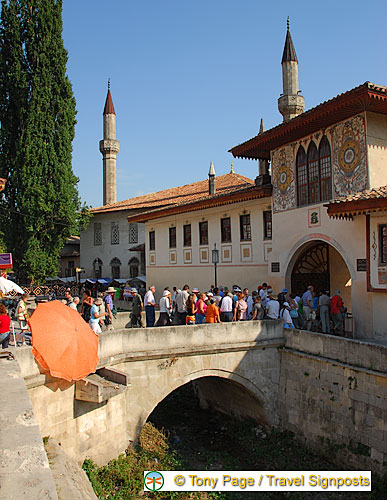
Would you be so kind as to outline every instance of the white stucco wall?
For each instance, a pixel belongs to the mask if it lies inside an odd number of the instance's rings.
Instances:
[[[135,257],[140,261],[141,252],[131,252],[128,248],[137,246],[145,241],[145,226],[142,222],[138,224],[138,243],[129,243],[129,225],[127,219],[128,213],[125,211],[119,211],[102,214],[95,214],[91,219],[88,227],[85,231],[81,232],[80,239],[80,257],[81,267],[84,267],[86,271],[82,278],[86,277],[94,278],[93,265],[94,259],[98,258],[102,260],[103,264],[101,277],[112,277],[110,263],[113,258],[118,258],[121,262],[121,278],[130,278],[128,262],[131,258]],[[94,245],[94,223],[102,223],[102,245]],[[118,223],[119,229],[119,244],[111,245],[111,225],[112,221]]]
[[[268,250],[272,248],[271,240],[264,240],[263,225],[263,210],[270,210],[271,200],[266,198],[217,207],[146,222],[146,235],[147,285],[154,284],[160,293],[166,285],[181,287],[187,282],[191,288],[196,287],[202,290],[208,290],[214,282],[214,268],[211,257],[211,252],[215,242],[219,251],[220,261],[218,267],[218,285],[231,287],[235,284],[253,289],[267,279],[267,262],[266,257]],[[244,213],[250,213],[252,241],[240,242],[240,216]],[[220,218],[231,217],[231,243],[221,243],[221,227]],[[199,245],[199,221],[208,221],[209,244],[204,246]],[[192,247],[183,247],[183,228],[184,224],[191,224]],[[177,249],[169,249],[169,229],[173,224],[176,228]],[[155,231],[156,248],[155,252],[149,251],[149,231]],[[203,262],[200,255],[203,251],[208,253],[207,262]],[[171,252],[176,252],[176,264],[171,264]],[[190,262],[183,258],[187,252],[191,254]],[[224,257],[229,250],[229,258]]]
[[[370,112],[366,112],[366,135],[368,155],[369,175],[369,188],[376,188],[387,184],[387,116]]]

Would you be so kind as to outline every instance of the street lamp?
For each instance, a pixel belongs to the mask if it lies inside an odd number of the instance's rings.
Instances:
[[[217,287],[217,265],[219,262],[219,251],[216,247],[216,243],[214,243],[214,249],[212,249],[212,263],[214,264],[215,282],[215,287]]]

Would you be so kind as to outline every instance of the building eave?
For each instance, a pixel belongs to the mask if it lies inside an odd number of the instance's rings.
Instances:
[[[387,198],[382,198],[380,199],[359,200],[344,202],[323,204],[327,209],[327,213],[330,218],[352,220],[355,216],[362,215],[367,215],[387,212]]]
[[[247,201],[260,198],[271,197],[272,193],[272,184],[260,187],[252,186],[245,189],[224,195],[207,198],[203,199],[187,204],[168,207],[164,209],[158,209],[136,215],[128,215],[128,222],[145,222],[173,215],[202,210],[209,208],[226,205],[243,201]]]
[[[371,111],[387,115],[387,88],[383,86],[378,86],[366,81],[365,83],[309,110],[292,119],[262,133],[229,150],[235,158],[260,159],[270,159],[270,151],[306,136],[365,111]]]

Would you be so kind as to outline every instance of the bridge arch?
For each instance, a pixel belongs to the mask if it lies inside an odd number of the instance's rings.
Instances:
[[[142,403],[142,411],[137,422],[137,434],[134,439],[137,439],[141,429],[157,406],[176,390],[191,382],[195,383],[201,406],[205,408],[208,407],[239,418],[251,418],[265,425],[273,425],[271,403],[268,396],[262,389],[264,381],[262,376],[262,387],[257,381],[253,381],[238,373],[218,368],[203,369],[193,370],[176,378],[156,396],[150,398],[150,394],[144,395],[146,404]]]

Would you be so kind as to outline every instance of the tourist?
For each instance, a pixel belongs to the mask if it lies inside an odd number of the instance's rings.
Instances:
[[[294,325],[289,311],[290,307],[288,302],[284,302],[281,309],[280,313],[280,317],[283,319],[284,323],[284,328],[294,328]]]
[[[343,301],[340,295],[340,290],[335,290],[334,294],[330,300],[330,311],[333,323],[333,327],[335,335],[342,335],[344,331],[344,318],[343,314],[345,310]]]
[[[206,323],[221,323],[219,309],[217,305],[216,304],[215,298],[211,298],[208,305],[207,304],[206,315]]]
[[[266,319],[275,320],[279,318],[279,312],[280,306],[276,296],[270,293],[268,297],[265,320]]]
[[[70,304],[68,304],[71,309],[73,309],[78,312],[78,306],[80,302],[80,299],[77,295],[76,298],[75,296]]]
[[[233,298],[232,300],[233,295],[232,292],[228,292],[222,300],[220,306],[220,316],[221,322],[232,322],[233,318]]]
[[[169,290],[165,289],[163,292],[163,296],[161,298],[159,302],[160,311],[160,315],[158,320],[156,324],[157,327],[164,326],[170,326],[171,324],[170,313],[170,298],[171,294]]]
[[[17,305],[16,312],[19,324],[19,326],[22,331],[27,330],[28,330],[28,325],[27,323],[29,318],[29,314],[27,308],[26,300],[28,299],[29,295],[27,294],[23,294],[21,298],[21,299]],[[24,342],[24,336],[23,338],[23,344]]]
[[[222,299],[225,295],[223,286],[219,286],[219,295]],[[216,295],[215,292],[214,295]]]
[[[214,290],[214,297],[215,303],[219,308],[219,305],[221,301],[224,296],[224,294],[221,295],[220,289],[216,288]]]
[[[330,334],[330,299],[328,291],[323,290],[319,298],[319,302],[318,303],[321,322],[322,332]]]
[[[308,286],[307,289],[302,296],[303,311],[303,315],[306,322],[306,330],[310,330],[313,319],[312,317],[313,303],[313,286]]]
[[[283,289],[278,295],[278,301],[280,304],[280,306],[281,308],[285,301],[286,303],[288,300],[287,293],[288,295],[288,289],[284,288]]]
[[[262,286],[257,288],[259,288],[258,292],[261,299],[261,302],[263,306],[263,307],[267,308],[268,296],[267,290],[268,286],[266,282],[265,282],[261,285]]]
[[[5,304],[0,304],[0,344],[3,349],[7,349],[9,344],[10,334],[10,328],[11,318],[8,316],[7,311],[4,305]]]
[[[198,300],[197,300],[195,305],[197,310],[195,318],[195,323],[197,324],[201,324],[205,322],[206,316],[206,312],[207,306],[205,302],[207,297],[205,293],[200,293]]]
[[[193,292],[191,295],[190,293],[186,301],[186,314],[185,321],[187,325],[194,325],[195,323],[195,315],[197,310],[195,304],[195,295]]]
[[[99,306],[103,303],[102,299],[97,297],[94,301],[90,309],[90,315],[89,324],[92,330],[97,334],[101,333],[100,318],[106,315],[106,312],[99,314],[98,306]]]
[[[83,318],[86,322],[89,322],[91,316],[90,310],[93,303],[93,300],[91,296],[91,292],[89,289],[85,289],[83,295],[82,306],[82,310],[81,314]]]
[[[73,297],[72,297],[70,289],[68,289],[65,291],[65,295],[66,305],[69,306],[73,303]]]
[[[155,323],[155,304],[156,306],[154,295],[156,288],[154,285],[151,285],[145,295],[144,300],[144,304],[146,316],[146,327],[153,327]]]
[[[254,302],[253,297],[249,295],[249,290],[248,288],[244,288],[243,290],[244,296],[244,300],[246,301],[247,305],[247,318],[245,319],[250,319],[252,318],[252,314]]]
[[[258,294],[256,295],[255,296],[255,302],[253,308],[252,320],[261,320],[263,319],[265,314],[265,310],[262,304],[261,298]]]
[[[113,299],[114,298],[116,293],[116,289],[113,287],[108,287],[108,288],[105,293],[105,296],[104,301],[106,313],[105,318],[105,325],[107,326],[112,325],[113,319],[113,306],[114,308]]]
[[[186,324],[186,316],[187,314],[186,303],[188,299],[189,295],[189,285],[188,284],[184,285],[183,290],[179,290],[177,291],[176,300],[176,304],[177,312],[175,322],[175,324],[179,325],[183,325]]]
[[[290,307],[289,308],[289,312],[292,319],[293,325],[294,323],[295,328],[300,329],[302,328],[302,322],[301,322],[298,310],[298,304],[296,300],[296,294],[292,293],[290,293],[288,302]]]
[[[237,294],[237,298],[238,298],[234,312],[233,321],[243,321],[247,320],[247,316],[248,308],[247,302],[245,300],[245,296],[243,292],[238,290]]]
[[[143,328],[142,319],[143,303],[141,295],[138,292],[136,288],[130,288],[130,292],[131,292],[133,298],[132,302],[131,325],[132,329],[133,328],[137,327],[137,325],[141,328]]]

